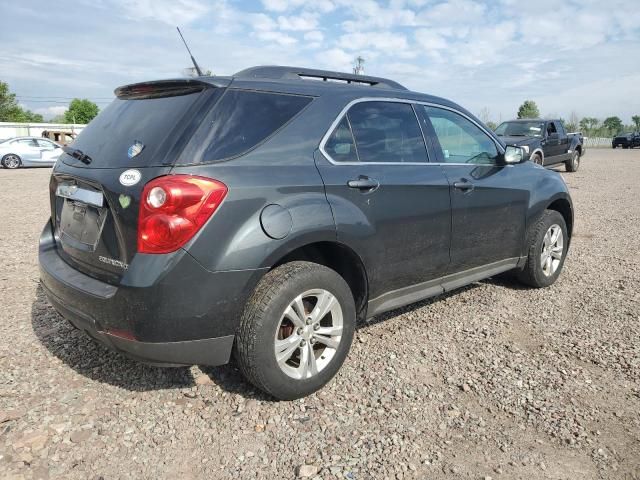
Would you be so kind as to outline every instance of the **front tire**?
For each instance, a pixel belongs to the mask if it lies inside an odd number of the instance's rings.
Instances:
[[[529,244],[527,252],[527,260],[524,268],[518,274],[518,280],[532,287],[539,288],[550,286],[556,281],[562,270],[568,248],[569,238],[565,221],[561,214],[552,210],[545,210],[541,218],[534,226],[528,237]]]
[[[567,160],[565,163],[565,167],[567,172],[575,172],[578,170],[580,162],[580,155],[579,151],[575,150],[573,151],[571,159]]]
[[[282,265],[267,273],[259,283],[247,304],[236,335],[235,354],[237,362],[244,376],[254,385],[277,399],[291,400],[306,396],[318,390],[331,380],[341,367],[349,351],[355,329],[356,317],[353,295],[345,280],[336,272],[322,265],[309,262],[296,261]]]
[[[6,154],[2,159],[2,165],[4,168],[11,169],[16,169],[20,167],[22,163],[21,164],[21,160],[19,156],[15,154]]]

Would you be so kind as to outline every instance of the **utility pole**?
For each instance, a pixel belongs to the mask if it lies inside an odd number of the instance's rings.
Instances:
[[[364,75],[364,66],[365,60],[362,56],[358,56],[355,60],[353,69],[353,73],[357,75]]]

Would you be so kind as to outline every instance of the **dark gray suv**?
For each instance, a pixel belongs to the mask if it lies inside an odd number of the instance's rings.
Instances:
[[[80,135],[58,160],[50,181],[51,217],[42,234],[39,250],[42,284],[52,305],[75,326],[109,347],[145,362],[161,365],[224,365],[233,354],[241,370],[253,384],[279,399],[293,399],[315,392],[335,375],[348,353],[357,321],[510,270],[531,287],[548,287],[559,277],[569,245],[573,222],[572,203],[562,176],[523,159],[521,148],[506,145],[469,112],[450,101],[410,91],[388,79],[289,67],[254,67],[230,76],[148,82],[117,88],[116,98]]]

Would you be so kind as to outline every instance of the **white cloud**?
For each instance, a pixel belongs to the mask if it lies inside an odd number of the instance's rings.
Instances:
[[[249,25],[255,30],[260,31],[269,31],[273,30],[277,28],[277,23],[269,16],[265,14],[261,13],[255,14],[250,14],[246,17]]]
[[[278,16],[278,24],[281,30],[301,31],[314,30],[317,26],[317,19],[314,15],[304,14],[306,15],[294,16]]]
[[[293,37],[281,32],[271,31],[261,31],[256,33],[256,37],[264,41],[273,42],[283,46],[292,45],[298,41]]]
[[[38,108],[34,110],[34,112],[42,115],[46,121],[59,115],[64,114],[68,107],[64,106],[49,106],[51,107]]]
[[[406,38],[403,34],[395,33],[390,31],[382,32],[377,32],[364,32],[348,33],[341,36],[337,43],[343,48],[349,50],[356,51],[371,47],[389,55],[400,55],[408,49],[408,43]]]
[[[206,14],[210,9],[209,5],[199,0],[119,0],[114,3],[120,4],[129,18],[138,21],[152,19],[156,21],[172,25],[184,25],[190,23]],[[215,8],[221,7],[223,2],[216,2]]]
[[[277,12],[285,12],[297,9],[298,8],[303,7],[308,10],[326,13],[332,11],[335,7],[334,3],[330,0],[317,0],[311,2],[307,0],[262,0],[262,4],[266,10]]]
[[[324,40],[324,36],[322,32],[316,30],[314,31],[306,32],[304,36],[305,40],[312,42],[321,42]]]
[[[434,30],[426,29],[420,29],[415,32],[415,36],[416,40],[421,47],[428,51],[439,50],[444,49],[448,47],[448,42],[441,34]]]
[[[344,71],[351,71],[352,66],[354,59],[353,55],[350,54],[339,48],[334,48],[324,51],[318,52],[315,57],[317,64],[320,68],[327,68],[331,70]]]

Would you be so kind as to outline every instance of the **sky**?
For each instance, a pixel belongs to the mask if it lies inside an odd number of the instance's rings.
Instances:
[[[488,0],[253,0],[80,0],[73,2],[45,0],[0,0],[0,80],[7,82],[23,106],[49,117],[63,112],[71,97],[88,98],[103,107],[109,103],[117,86],[133,82],[182,76],[190,61],[174,27],[179,24],[200,65],[218,75],[230,75],[249,66],[275,64],[350,71],[357,56],[365,58],[365,73],[394,79],[411,89],[451,99],[473,112],[496,122],[513,118],[524,99],[535,100],[543,116],[605,117],[617,115],[627,124],[640,110],[640,0]]]

